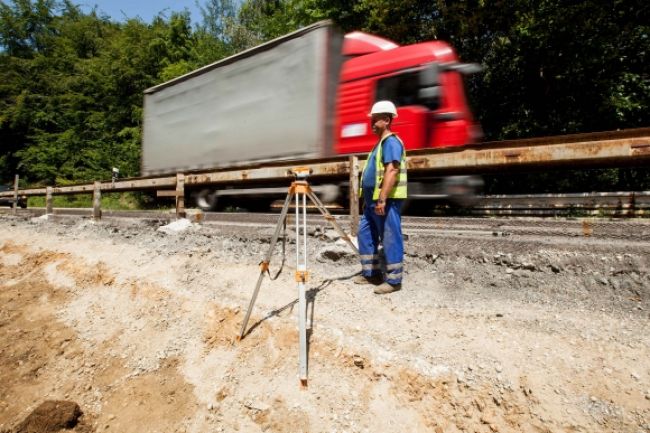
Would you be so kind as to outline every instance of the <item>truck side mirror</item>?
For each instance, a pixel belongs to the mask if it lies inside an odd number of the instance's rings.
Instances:
[[[433,101],[439,99],[441,95],[440,86],[429,87],[421,88],[418,93],[419,99],[428,102]]]
[[[427,65],[424,69],[420,70],[419,76],[420,86],[421,88],[437,86],[440,84],[440,67],[438,63],[432,63]]]
[[[464,75],[470,75],[482,72],[483,68],[480,64],[474,63],[461,63],[456,62],[444,65],[443,66],[444,70],[452,71],[456,71]]]
[[[441,95],[440,78],[440,65],[437,63],[431,63],[419,72],[419,86],[418,97],[422,104],[432,110],[436,109],[439,107]]]

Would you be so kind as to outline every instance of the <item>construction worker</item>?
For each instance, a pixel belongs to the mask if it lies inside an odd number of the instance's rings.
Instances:
[[[369,155],[362,173],[360,194],[363,198],[364,206],[358,232],[358,243],[362,270],[362,274],[354,279],[355,283],[361,284],[368,283],[376,285],[373,293],[380,294],[390,293],[401,289],[403,265],[403,241],[401,229],[401,210],[403,202],[407,195],[407,178],[405,149],[403,143],[391,130],[392,121],[398,116],[395,105],[389,101],[379,101],[374,104],[369,115],[373,132],[377,135],[379,140]],[[378,248],[382,243],[386,265],[386,274],[384,279],[380,265]]]

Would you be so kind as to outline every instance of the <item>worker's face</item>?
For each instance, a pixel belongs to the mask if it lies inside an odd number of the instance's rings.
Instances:
[[[371,124],[373,133],[377,134],[381,134],[389,127],[390,123],[390,116],[385,114],[374,114],[371,118]]]

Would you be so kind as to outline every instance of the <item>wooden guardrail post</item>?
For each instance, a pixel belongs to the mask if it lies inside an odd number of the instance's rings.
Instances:
[[[183,173],[177,173],[176,182],[176,218],[185,218],[186,216],[185,206],[184,187],[184,182],[185,178]]]
[[[350,217],[350,231],[353,236],[357,235],[359,220],[359,160],[357,156],[350,156],[349,159],[350,174],[349,183],[349,195]]]
[[[48,186],[47,188],[46,186],[46,215],[50,215],[53,214],[53,188]]]
[[[18,200],[18,192],[19,176],[17,173],[15,176],[14,187],[13,202],[12,211],[15,216],[17,214]]]
[[[95,180],[94,184],[93,197],[93,211],[92,215],[95,220],[101,220],[101,182]]]
[[[628,217],[632,218],[636,217],[636,193],[632,191],[631,197],[630,195],[629,206]]]

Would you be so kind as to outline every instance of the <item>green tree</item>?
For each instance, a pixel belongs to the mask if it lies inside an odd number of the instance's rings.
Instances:
[[[650,79],[648,70],[650,46],[650,9],[641,0],[619,0],[571,2],[556,0],[435,0],[405,0],[393,3],[387,0],[243,0],[206,0],[202,6],[202,20],[193,27],[188,11],[160,14],[149,23],[137,18],[117,23],[92,11],[86,14],[69,0],[8,0],[0,3],[0,179],[11,180],[16,172],[31,182],[52,184],[107,178],[115,165],[125,177],[139,174],[143,91],[147,88],[322,19],[333,19],[344,31],[361,30],[407,44],[439,38],[451,42],[462,60],[481,63],[485,71],[470,78],[467,83],[474,110],[489,140],[648,126],[650,122]],[[598,174],[599,184],[620,188],[639,182],[649,188],[647,171],[621,170]],[[576,174],[561,176],[554,174],[528,178],[525,182],[540,189],[572,184],[584,187],[595,178]],[[492,185],[513,190],[523,183],[515,179],[495,179]]]
[[[188,12],[172,13],[169,20],[159,15],[150,25],[134,18],[122,23],[114,23],[92,11],[86,14],[70,3],[16,0],[10,5],[2,4],[0,19],[0,36],[2,41],[0,81],[0,136],[3,145],[0,172],[8,180],[17,169],[28,180],[50,184],[108,178],[113,166],[118,166],[124,176],[136,176],[139,172],[143,90],[149,87],[187,72],[196,67],[194,54],[196,43]]]
[[[650,78],[647,67],[650,48],[650,17],[646,3],[636,0],[566,2],[558,0],[476,1],[441,1],[439,5],[438,37],[451,40],[463,57],[480,62],[485,66],[485,72],[472,80],[470,93],[475,97],[478,116],[489,139],[499,139],[626,128],[647,125],[650,120],[647,108],[650,103]]]

